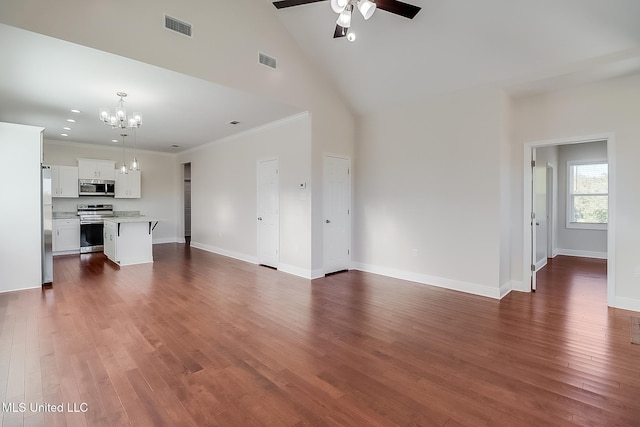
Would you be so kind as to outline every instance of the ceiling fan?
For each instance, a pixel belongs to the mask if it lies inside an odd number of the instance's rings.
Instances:
[[[412,20],[422,8],[396,0],[331,0],[331,6],[334,11],[339,14],[334,33],[334,38],[344,37],[347,36],[351,22],[351,15],[354,8],[358,9],[366,20],[372,16],[376,8],[405,17]],[[272,3],[278,9],[318,2],[327,0],[279,0]]]

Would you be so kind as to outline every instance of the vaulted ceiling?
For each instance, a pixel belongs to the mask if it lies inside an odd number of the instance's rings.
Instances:
[[[258,10],[281,23],[313,65],[330,79],[356,114],[416,101],[443,93],[486,85],[501,87],[517,96],[640,71],[640,26],[636,24],[640,11],[640,2],[636,0],[541,0],[530,2],[507,0],[407,0],[422,8],[413,21],[378,9],[367,22],[355,11],[350,31],[358,35],[354,42],[332,38],[337,16],[326,1],[278,10],[267,0],[252,0],[265,3]],[[0,57],[4,58],[0,72],[0,120],[44,126],[46,138],[108,144],[115,133],[97,121],[97,109],[102,106],[113,108],[117,101],[116,92],[133,86],[136,90],[125,100],[127,108],[143,112],[144,130],[138,135],[141,148],[172,152],[186,149],[299,113],[300,108],[93,49],[0,24]],[[86,119],[73,125],[70,132],[62,131],[72,108],[79,108]],[[236,119],[240,124],[230,125]]]
[[[358,35],[354,42],[332,38],[337,16],[327,1],[277,10],[279,17],[290,33],[321,69],[332,78],[357,112],[363,113],[388,105],[400,104],[447,92],[490,84],[494,84],[518,93],[633,72],[640,70],[640,25],[636,22],[640,12],[640,3],[636,0],[547,0],[525,1],[501,0],[404,0],[423,9],[411,20],[378,9],[367,22],[354,10],[350,31]]]

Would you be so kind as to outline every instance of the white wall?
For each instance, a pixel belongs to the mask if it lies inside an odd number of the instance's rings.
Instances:
[[[0,192],[3,206],[0,217],[0,292],[39,287],[42,283],[42,229],[41,214],[42,210],[41,187],[41,134],[43,128],[0,122],[0,158],[4,159],[3,165],[0,169]]]
[[[178,233],[182,208],[180,196],[181,186],[179,181],[175,155],[164,153],[137,150],[137,157],[141,165],[141,189],[142,197],[138,199],[120,199],[100,197],[86,197],[70,199],[64,198],[53,198],[53,212],[75,212],[78,203],[106,203],[113,204],[116,211],[138,211],[142,214],[163,219],[156,227],[153,234],[154,243],[174,242],[183,240],[182,235]],[[116,161],[116,167],[122,163],[122,146],[115,143],[113,147],[74,142],[64,142],[49,140],[44,140],[44,164],[58,165],[77,166],[77,158],[85,158],[111,160]],[[131,146],[127,145],[125,156],[129,165],[131,158]]]
[[[311,119],[308,113],[205,145],[207,146],[178,154],[179,169],[183,163],[191,162],[192,186],[192,246],[208,250],[252,262],[257,261],[257,162],[262,159],[278,157],[279,161],[280,207],[280,264],[279,269],[305,277],[311,277],[312,252],[311,205],[311,188],[300,189],[298,184],[311,182]]]
[[[505,142],[509,132],[507,124],[502,122],[501,116],[508,107],[501,91],[493,89],[478,89],[451,94],[427,101],[366,115],[358,121],[355,163],[355,243],[353,257],[357,268],[493,297],[500,297],[502,244],[504,240],[501,219],[505,214],[500,205],[508,194],[508,178],[503,189],[501,178],[509,170],[502,167],[509,157]]]
[[[580,144],[572,144],[559,146],[558,155],[559,159],[558,176],[558,236],[557,245],[559,254],[590,256],[606,258],[607,250],[607,230],[591,230],[571,228],[566,228],[567,202],[567,162],[574,160],[607,160],[607,146],[606,141]]]
[[[609,302],[616,306],[640,311],[640,253],[637,248],[640,237],[640,224],[637,214],[640,210],[640,198],[627,196],[636,192],[640,176],[637,160],[640,156],[640,128],[637,121],[640,116],[640,75],[634,75],[545,94],[519,99],[514,103],[515,125],[515,136],[512,148],[514,195],[512,202],[513,241],[512,268],[515,280],[525,280],[516,276],[522,271],[523,225],[523,145],[530,142],[570,138],[607,133],[613,133],[615,141],[612,153],[615,159],[615,171],[610,172],[610,185],[614,185],[617,199],[610,204],[610,216],[615,218],[616,227],[611,238],[615,252],[615,264],[609,266],[609,274],[613,279],[613,300]]]

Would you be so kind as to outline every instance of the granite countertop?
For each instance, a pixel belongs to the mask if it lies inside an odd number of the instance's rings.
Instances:
[[[77,219],[79,218],[77,214],[77,212],[52,212],[52,219]]]
[[[155,222],[162,221],[162,219],[140,215],[135,216],[117,216],[109,218],[104,219],[105,222],[122,223],[148,222]]]
[[[140,212],[138,211],[114,211],[114,216],[117,217],[136,217],[141,216]]]

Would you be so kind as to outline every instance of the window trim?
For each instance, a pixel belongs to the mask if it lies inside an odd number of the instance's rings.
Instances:
[[[572,196],[579,195],[582,193],[574,194],[572,192],[572,171],[573,167],[579,165],[602,164],[607,164],[607,169],[609,169],[608,159],[579,160],[573,160],[567,161],[567,174],[566,197],[566,228],[571,229],[600,230],[608,230],[608,223],[592,223],[572,222],[573,216],[573,205]],[[603,196],[607,195],[607,206],[609,209],[609,188],[607,189],[607,193],[599,193]],[[609,187],[609,179],[608,181],[608,187]]]

